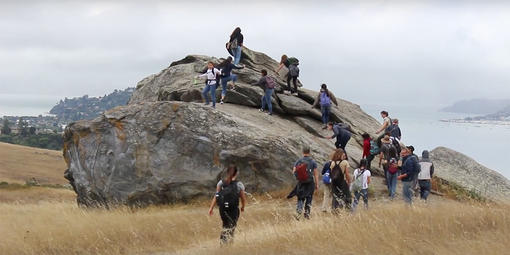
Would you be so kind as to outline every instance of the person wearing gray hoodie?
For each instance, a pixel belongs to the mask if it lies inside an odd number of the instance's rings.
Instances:
[[[428,195],[430,194],[431,186],[431,179],[433,175],[434,171],[434,166],[429,157],[429,151],[425,150],[422,153],[422,158],[421,158],[419,163],[421,168],[421,170],[418,175],[418,182],[420,190],[420,195],[421,199],[426,200],[427,200]]]

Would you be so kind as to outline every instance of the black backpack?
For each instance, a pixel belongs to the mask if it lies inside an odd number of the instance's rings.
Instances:
[[[339,183],[343,181],[345,179],[344,174],[341,168],[340,169],[340,164],[341,162],[337,164],[337,163],[332,161],[331,164],[335,163],[335,165],[331,170],[331,178],[332,182]]]
[[[227,183],[226,185],[224,181],[222,181],[222,185],[220,190],[216,195],[216,201],[218,206],[222,209],[227,209],[232,208],[230,209],[238,208],[239,204],[239,199],[240,191],[238,187],[238,182],[236,181],[231,181],[228,185]]]

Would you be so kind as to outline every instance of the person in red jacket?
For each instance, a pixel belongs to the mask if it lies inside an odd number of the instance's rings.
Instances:
[[[369,134],[368,133],[364,133],[362,136],[363,140],[363,151],[362,158],[368,158],[366,157],[370,156],[370,141],[371,139]]]

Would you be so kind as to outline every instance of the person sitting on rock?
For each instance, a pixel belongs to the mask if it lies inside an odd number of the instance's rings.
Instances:
[[[209,98],[208,94],[210,91],[211,95],[212,107],[215,108],[216,100],[216,89],[217,81],[216,77],[222,73],[216,68],[214,66],[213,62],[208,62],[207,67],[207,71],[203,74],[197,76],[197,78],[207,77],[205,78],[207,78],[205,87],[202,93],[203,96],[205,100],[205,105],[209,105]]]
[[[220,242],[222,245],[227,244],[232,244],[234,233],[240,213],[240,211],[244,212],[246,201],[245,188],[242,182],[236,180],[238,170],[235,165],[230,165],[227,170],[227,178],[218,182],[216,188],[216,192],[211,202],[209,210],[209,215],[213,216],[213,210],[216,204],[218,204],[220,216],[222,220],[223,229],[220,236]],[[239,199],[241,199],[241,208],[239,212]]]
[[[348,130],[350,129],[348,125],[340,123],[336,124],[332,123],[334,122],[329,122],[327,125],[327,129],[334,132],[333,136],[327,137],[325,138],[327,139],[331,139],[336,138],[335,146],[336,148],[340,148],[345,151],[345,148],[352,135],[350,131]]]
[[[233,68],[234,69],[241,69],[244,67],[238,67],[231,63],[232,61],[232,57],[228,57],[217,67],[221,68],[221,81],[222,89],[220,105],[221,103],[223,105],[227,90],[227,85],[228,81],[232,81],[234,90],[235,88],[235,83],[237,80],[237,75],[232,73]]]
[[[261,103],[261,107],[260,112],[264,112],[265,108],[265,104],[266,106],[267,104],[269,113],[267,114],[272,115],[272,96],[276,83],[273,78],[268,76],[267,74],[267,70],[264,69],[260,71],[262,76],[259,80],[255,85],[257,86],[261,86],[264,90],[264,95],[262,96]]]
[[[230,36],[229,42],[227,44],[227,48],[233,54],[234,58],[234,66],[238,66],[240,62],[244,38],[243,34],[241,33],[241,29],[238,27],[236,27]]]
[[[313,108],[320,104],[322,119],[324,125],[323,129],[327,129],[327,124],[329,121],[331,109],[331,105],[332,101],[336,106],[338,106],[338,102],[337,102],[336,98],[331,91],[327,89],[327,85],[322,83],[320,92],[317,96],[313,104],[312,108]]]
[[[293,57],[289,58],[288,59],[287,55],[282,55],[281,60],[279,64],[279,67],[275,70],[278,74],[281,69],[284,66],[288,68],[287,79],[287,87],[290,93],[298,97],[297,79],[299,76],[299,71],[300,71],[298,67],[299,63],[298,59]],[[294,88],[292,88],[290,84],[291,78],[293,82]]]

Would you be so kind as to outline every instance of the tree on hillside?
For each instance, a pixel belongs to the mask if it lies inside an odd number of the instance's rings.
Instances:
[[[3,125],[1,131],[2,134],[9,135],[11,132],[11,128],[9,126],[9,122],[7,118],[4,118],[3,123]]]
[[[23,136],[27,136],[28,135],[27,124],[23,119],[21,116],[18,121],[18,129],[19,135]]]

